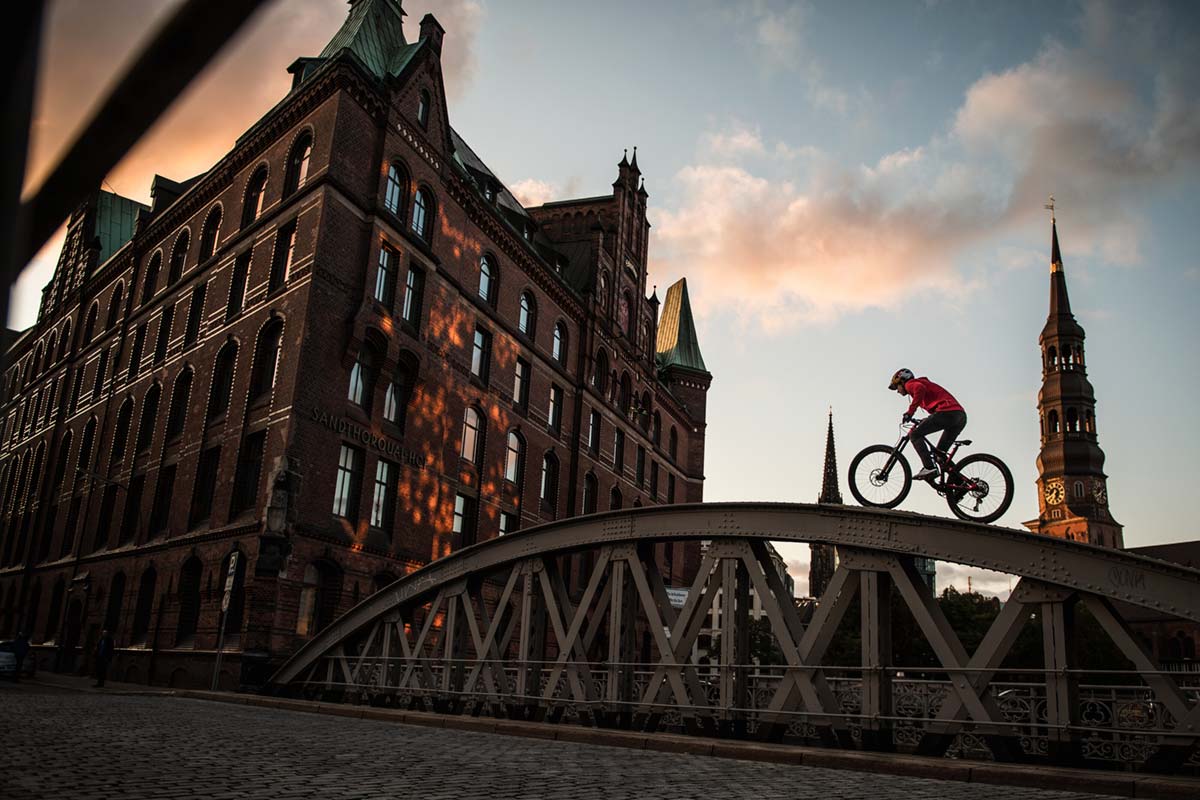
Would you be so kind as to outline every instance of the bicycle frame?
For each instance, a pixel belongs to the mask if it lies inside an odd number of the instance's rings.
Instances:
[[[969,480],[963,485],[956,485],[952,487],[947,485],[950,475],[954,473],[954,456],[959,448],[959,443],[953,443],[948,451],[944,452],[926,438],[926,442],[930,450],[934,455],[935,464],[939,470],[939,475],[936,483],[931,483],[940,495],[951,489],[955,491],[967,492],[975,488],[975,483]],[[916,419],[900,425],[901,434],[897,442],[893,447],[893,453],[880,472],[880,478],[886,480],[898,457],[911,442],[915,429],[925,419]]]

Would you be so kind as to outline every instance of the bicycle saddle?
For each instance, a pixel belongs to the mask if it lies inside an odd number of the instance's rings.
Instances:
[[[969,446],[972,444],[972,440],[960,440],[955,442],[955,446]]]

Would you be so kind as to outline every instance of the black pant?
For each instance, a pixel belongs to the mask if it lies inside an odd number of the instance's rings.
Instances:
[[[104,686],[109,666],[109,661],[105,659],[97,659],[95,665],[96,685],[100,687]]]
[[[911,439],[912,443],[922,462],[924,467],[929,468],[934,466],[925,436],[939,431],[943,431],[936,448],[945,453],[965,427],[968,418],[964,411],[943,411],[931,414],[913,429]]]

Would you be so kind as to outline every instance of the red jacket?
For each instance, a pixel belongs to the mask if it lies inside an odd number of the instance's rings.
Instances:
[[[912,398],[907,414],[911,416],[918,407],[932,413],[947,411],[965,411],[958,402],[947,390],[925,377],[910,379],[905,384],[905,389]]]

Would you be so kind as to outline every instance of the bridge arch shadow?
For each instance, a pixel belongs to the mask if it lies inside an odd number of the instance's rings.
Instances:
[[[714,735],[1006,761],[1047,761],[1163,771],[1200,771],[1200,683],[1159,670],[1129,623],[1130,608],[1200,622],[1200,571],[1129,553],[950,519],[845,506],[715,502],[640,509],[578,517],[521,531],[454,553],[394,582],[349,611],[301,648],[273,677],[275,691],[333,700],[562,723]],[[918,557],[996,570],[1020,579],[971,653],[914,567]],[[837,546],[838,568],[813,609],[798,609],[772,562],[768,542],[824,542]],[[704,541],[701,562],[682,602],[674,606],[655,557],[655,546],[683,539]],[[894,605],[900,606],[933,652],[933,664],[894,664]],[[1096,669],[1079,637],[1080,615],[1104,633],[1127,662],[1126,669]],[[1011,666],[1005,661],[1033,618],[1040,629],[1040,663]],[[830,643],[848,631],[857,635],[856,664],[833,658]],[[780,663],[754,662],[751,635],[768,637]],[[572,587],[566,577],[565,560],[583,553],[590,570]]]

